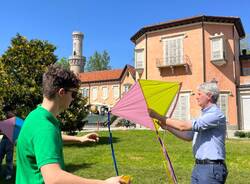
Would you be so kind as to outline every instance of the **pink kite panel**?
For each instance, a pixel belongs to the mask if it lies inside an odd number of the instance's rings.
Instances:
[[[111,110],[112,114],[123,118],[154,130],[155,130],[153,122],[151,118],[149,117],[147,109],[147,105],[142,92],[140,86],[138,82],[136,82],[131,88],[117,103]]]

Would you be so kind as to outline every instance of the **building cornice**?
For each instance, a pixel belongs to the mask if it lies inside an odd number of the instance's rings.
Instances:
[[[197,16],[181,19],[174,20],[157,24],[143,27],[131,37],[131,41],[135,43],[141,37],[147,33],[159,30],[181,26],[202,22],[207,23],[220,23],[224,24],[225,23],[234,24],[238,32],[240,37],[243,38],[245,37],[245,32],[243,26],[239,17],[223,16],[212,16],[200,15],[202,16]]]

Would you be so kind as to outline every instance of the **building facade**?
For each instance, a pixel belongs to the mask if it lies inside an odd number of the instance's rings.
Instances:
[[[126,65],[123,69],[107,70],[102,71],[84,72],[79,74],[80,79],[82,82],[81,88],[82,95],[88,99],[88,104],[96,107],[99,112],[102,107],[107,107],[105,108],[109,109],[115,105],[117,101],[121,98],[124,93],[126,93],[135,82],[135,72],[134,67],[130,66],[131,65]]]
[[[242,68],[240,60],[240,40],[246,36],[240,18],[236,17],[229,17],[207,16],[203,15],[182,19],[165,22],[159,24],[143,27],[131,37],[131,41],[135,44],[135,60],[136,78],[166,81],[177,81],[182,82],[182,87],[178,103],[173,116],[178,119],[187,120],[200,116],[200,109],[196,102],[195,93],[198,85],[204,82],[213,81],[217,82],[221,92],[219,99],[217,103],[225,114],[228,122],[229,129],[244,129],[241,118],[242,114],[241,103],[239,99],[240,93],[239,89],[242,81],[241,74]]]
[[[238,92],[239,96],[238,95],[238,100],[240,103],[240,114],[239,119],[240,125],[239,123],[239,128],[243,130],[250,130],[250,115],[249,111],[250,107],[250,55],[247,55],[245,51],[244,50],[242,54],[240,57],[241,68],[240,85],[238,88]]]

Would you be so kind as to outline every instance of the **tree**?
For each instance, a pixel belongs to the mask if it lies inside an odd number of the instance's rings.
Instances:
[[[11,44],[7,50],[0,59],[0,82],[1,86],[0,91],[0,95],[2,99],[2,105],[9,105],[15,108],[18,115],[24,118],[31,110],[35,108],[37,104],[41,103],[42,97],[42,91],[41,86],[42,80],[42,76],[46,69],[48,65],[54,64],[58,58],[54,54],[56,47],[48,42],[35,39],[30,41],[25,38],[19,34],[11,40]],[[1,107],[0,111],[3,109]]]
[[[247,50],[247,54],[250,54],[250,36],[248,33],[244,39],[240,41],[241,54],[242,54],[242,50],[245,49]]]
[[[98,53],[96,50],[93,55],[92,57],[91,55],[87,63],[86,67],[86,71],[96,71],[105,70],[109,70],[111,69],[110,62],[110,57],[107,51],[103,51],[103,53]]]
[[[3,119],[4,115],[1,109],[3,109],[3,93],[4,85],[4,81],[1,80],[5,75],[6,74],[3,69],[3,65],[0,61],[0,119]],[[0,60],[1,62],[1,57]]]
[[[88,109],[86,108],[85,107],[87,100],[87,98],[82,98],[81,94],[79,93],[70,106],[67,110],[59,115],[59,118],[63,124],[62,128],[62,131],[66,131],[69,134],[75,134],[75,131],[78,130],[78,131],[82,130],[82,129],[84,125],[83,119],[85,118],[88,113]]]
[[[46,41],[36,40],[28,40],[24,37],[18,34],[11,41],[11,45],[4,54],[0,58],[0,119],[4,118],[4,113],[2,112],[3,106],[12,106],[12,108],[16,109],[18,116],[25,118],[29,112],[42,102],[42,75],[46,70],[49,65],[53,64],[57,61],[57,57],[54,54],[56,47]],[[77,98],[72,104],[68,110],[61,114],[61,118],[62,122],[67,122],[65,130],[75,130],[75,126],[78,128],[82,125],[78,123],[85,118],[86,114],[85,103],[86,105],[86,99],[82,99],[79,93]],[[64,63],[65,59],[61,59],[59,63]]]
[[[64,57],[62,58],[56,62],[56,64],[66,69],[69,69],[70,67],[68,59],[67,59]]]

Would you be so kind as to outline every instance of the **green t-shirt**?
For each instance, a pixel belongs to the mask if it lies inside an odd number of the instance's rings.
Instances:
[[[64,161],[62,148],[63,146],[62,138],[60,128],[60,123],[52,114],[42,107],[39,106],[29,114],[25,120],[24,124],[20,132],[17,143],[17,163],[16,184],[43,184],[44,182],[41,172],[40,168],[44,165],[54,163],[58,163],[63,170],[64,168]]]

